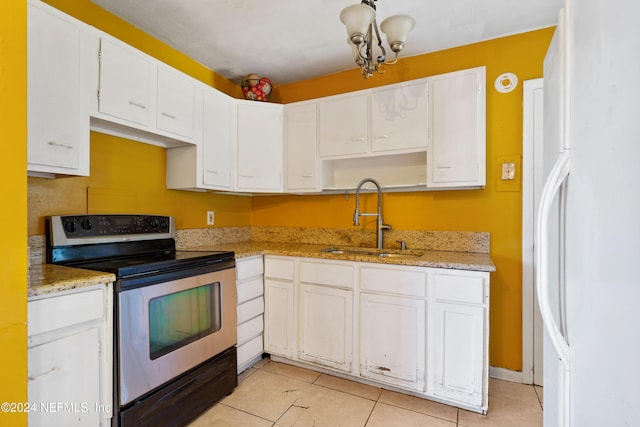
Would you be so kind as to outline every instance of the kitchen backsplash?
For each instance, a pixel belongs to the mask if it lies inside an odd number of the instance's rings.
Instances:
[[[361,228],[318,228],[296,227],[224,227],[220,228],[187,229],[177,230],[176,245],[178,249],[202,246],[248,241],[286,242],[343,246],[375,246],[375,236],[372,230],[365,230]],[[384,233],[384,247],[389,248],[401,247],[399,241],[405,241],[408,249],[484,253],[490,253],[490,232],[482,232],[434,231],[414,230],[391,230]],[[28,237],[29,257],[30,266],[36,265],[45,263],[45,236],[41,235]]]

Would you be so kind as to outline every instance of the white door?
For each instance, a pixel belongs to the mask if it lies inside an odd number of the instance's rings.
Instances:
[[[427,92],[428,86],[426,81],[422,79],[419,83],[395,85],[391,88],[373,90],[371,96],[371,113],[372,121],[371,152],[379,152],[426,148],[428,140],[428,101]]]
[[[535,289],[535,254],[534,247],[535,225],[537,221],[537,213],[543,185],[542,161],[543,149],[543,79],[536,79],[523,82],[523,169],[522,173],[523,197],[523,274],[522,278],[523,300],[522,316],[523,326],[523,356],[522,381],[527,384],[531,383],[543,386],[543,327]]]
[[[101,414],[99,410],[100,398],[100,366],[99,361],[100,333],[97,327],[85,331],[30,348],[28,352],[28,401],[37,406],[29,415],[29,426],[64,427],[75,425],[98,426],[101,421]]]
[[[349,372],[352,366],[352,335],[353,291],[328,287],[305,284],[300,284],[300,294],[299,323],[300,327],[299,344],[299,355],[301,359]]]
[[[243,191],[272,192],[283,192],[283,105],[263,103],[256,101],[239,101],[237,122],[238,126],[238,152],[237,189]]]
[[[193,138],[195,129],[195,86],[191,78],[176,71],[160,66],[157,69],[157,128],[175,134],[188,138]]]
[[[478,406],[483,404],[484,334],[484,326],[485,308],[481,306],[473,306],[441,302],[436,302],[434,306],[435,313],[434,338],[435,342],[434,373],[435,380],[434,389],[434,395]]]
[[[362,154],[367,151],[369,118],[368,109],[368,96],[364,94],[353,94],[319,102],[319,124],[319,157],[345,156],[355,154]]]
[[[360,351],[361,375],[379,381],[418,391],[424,391],[425,381],[425,354],[426,304],[425,300],[394,296],[361,293],[360,338]]]
[[[205,88],[203,98],[203,142],[202,146],[203,154],[203,185],[224,190],[231,190],[233,186],[232,173],[232,145],[234,136],[233,127],[235,123],[235,103],[232,98],[214,89]]]
[[[265,279],[264,341],[264,348],[266,352],[287,357],[294,357],[294,320],[295,298],[294,283],[270,279]]]
[[[150,83],[153,64],[150,58],[119,41],[102,36],[100,52],[100,83],[99,112],[143,126],[149,126],[151,118],[151,92]]]
[[[288,191],[316,191],[320,190],[319,164],[317,154],[317,104],[313,103],[296,104],[285,106],[286,122],[285,162],[286,174],[286,187]]]

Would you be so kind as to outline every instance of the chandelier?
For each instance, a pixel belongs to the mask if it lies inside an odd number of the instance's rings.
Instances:
[[[386,61],[386,51],[382,44],[382,40],[376,20],[376,0],[362,0],[361,4],[351,5],[342,10],[340,17],[342,23],[346,26],[348,35],[348,42],[351,47],[355,62],[360,68],[364,78],[369,78],[376,72],[380,74],[385,72],[384,65],[394,65],[397,61],[399,52],[403,49],[405,41],[409,32],[415,25],[415,20],[407,15],[396,15],[386,18],[380,25],[380,29],[386,36],[390,48],[395,54],[393,61]],[[381,52],[374,61],[373,57],[374,39]]]

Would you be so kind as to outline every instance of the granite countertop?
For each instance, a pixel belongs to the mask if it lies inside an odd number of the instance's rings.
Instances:
[[[373,255],[348,253],[338,254],[321,251],[332,246],[328,245],[270,242],[247,241],[241,242],[184,248],[181,250],[206,251],[212,251],[225,250],[234,251],[236,258],[243,258],[263,254],[287,256],[308,257],[328,259],[380,263],[413,266],[482,271],[495,272],[496,268],[489,254],[469,252],[438,251],[386,249],[382,251],[397,254],[412,254],[420,256],[384,257]],[[379,252],[374,248],[348,247],[334,246],[338,249],[369,250]]]
[[[237,259],[266,254],[273,255],[303,257],[402,265],[492,272],[497,270],[489,254],[484,253],[426,250],[410,250],[386,249],[382,251],[394,254],[415,255],[411,256],[379,257],[375,255],[355,253],[345,253],[337,254],[321,251],[332,246],[324,244],[312,244],[302,243],[246,241],[240,242],[183,248],[179,250],[198,251],[234,251]],[[87,286],[111,283],[115,281],[115,274],[49,264],[39,264],[29,267],[29,281],[28,294],[29,298]],[[378,251],[374,248],[350,247],[336,246],[336,249]]]
[[[115,275],[108,273],[76,268],[49,264],[30,265],[29,272],[28,298],[50,294],[77,288],[102,284],[107,284],[115,281]]]

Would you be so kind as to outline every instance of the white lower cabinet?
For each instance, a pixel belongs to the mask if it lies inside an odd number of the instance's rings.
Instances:
[[[425,353],[426,301],[417,299],[396,296],[361,293],[360,322],[360,376],[381,382],[417,391],[423,392],[425,385]]]
[[[265,351],[271,354],[292,358],[295,353],[295,306],[296,294],[294,280],[295,263],[294,258],[265,256],[265,279],[264,283],[265,291],[265,322],[264,329]]]
[[[488,345],[489,273],[433,269],[430,279],[434,293],[430,340],[429,345],[431,349],[430,361],[433,369],[433,395],[439,398],[448,399],[481,408],[487,408],[488,376]]]
[[[111,426],[112,408],[112,293],[110,284],[88,287],[30,299],[28,305],[28,400],[30,407],[28,422],[30,426]]]
[[[300,332],[299,337],[299,355],[300,359],[337,369],[343,371],[350,372],[352,367],[352,341],[353,305],[353,291],[309,284],[300,284],[299,317]]]
[[[241,373],[262,357],[263,351],[264,300],[263,273],[263,256],[236,259],[237,311],[237,372]]]
[[[265,351],[284,360],[319,370],[344,374],[364,383],[383,385],[480,413],[486,413],[488,405],[489,272],[471,271],[266,255],[265,260]]]

